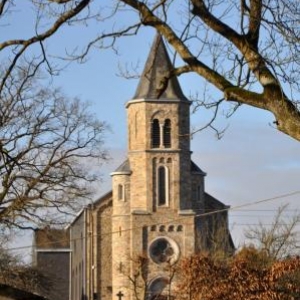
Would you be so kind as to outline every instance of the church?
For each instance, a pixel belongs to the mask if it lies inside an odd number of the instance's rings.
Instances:
[[[180,259],[202,251],[215,251],[219,250],[232,251],[234,248],[228,228],[228,207],[205,191],[205,173],[191,160],[190,135],[190,102],[184,95],[176,77],[171,77],[163,87],[163,80],[172,68],[171,61],[161,36],[156,35],[134,97],[126,103],[128,134],[128,148],[127,159],[111,174],[112,182],[112,190],[81,211],[69,226],[70,238],[70,280],[69,299],[76,300],[86,299],[123,300],[164,298],[171,282],[169,267],[178,263]],[[172,282],[172,286],[176,284],[176,273]]]

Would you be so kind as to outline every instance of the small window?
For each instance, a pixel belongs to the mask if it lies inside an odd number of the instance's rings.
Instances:
[[[201,201],[202,189],[201,185],[198,185],[197,188],[197,201]]]
[[[173,232],[174,230],[174,225],[170,225],[168,229],[169,232]]]
[[[155,230],[156,232],[156,225],[152,225],[150,229],[150,230],[154,232]]]
[[[177,232],[182,232],[183,230],[183,226],[182,225],[178,225],[177,230]]]
[[[152,123],[152,133],[151,131],[152,139],[152,147],[155,148],[159,148],[160,144],[160,128],[159,121],[158,119],[154,119]]]
[[[163,130],[163,143],[165,148],[170,148],[171,146],[171,123],[170,119],[166,119],[164,123]]]
[[[167,178],[166,173],[166,168],[162,166],[158,168],[158,204],[159,206],[166,205],[166,200],[167,202],[166,195],[167,189],[166,182]]]
[[[197,188],[198,187],[194,186],[192,188],[192,199],[193,201],[197,201]]]
[[[124,200],[124,186],[120,184],[118,186],[118,200]]]
[[[161,232],[164,232],[165,230],[165,226],[163,225],[162,224],[159,228],[160,233]]]
[[[122,273],[123,271],[123,263],[121,262],[119,262],[119,272]]]

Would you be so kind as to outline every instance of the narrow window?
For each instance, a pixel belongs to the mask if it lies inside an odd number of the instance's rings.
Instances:
[[[123,200],[124,198],[124,189],[123,185],[119,184],[118,187],[118,200]]]
[[[163,143],[165,148],[170,148],[171,146],[171,123],[170,119],[166,119],[164,123],[163,130]]]
[[[197,188],[197,201],[201,201],[202,190],[201,185],[198,185]]]
[[[167,204],[166,203],[166,193],[167,189],[166,182],[167,177],[166,175],[166,171],[165,167],[161,166],[158,170],[158,204],[159,206]]]
[[[193,185],[192,188],[192,199],[193,201],[197,201],[197,187]]]
[[[159,121],[158,119],[154,119],[152,123],[152,147],[155,148],[159,148],[160,144],[160,128]]]
[[[121,262],[119,262],[119,272],[122,273],[123,271],[123,263]]]

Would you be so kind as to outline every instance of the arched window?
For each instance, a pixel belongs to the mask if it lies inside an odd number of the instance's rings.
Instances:
[[[150,228],[150,231],[156,231],[156,225],[152,225]]]
[[[164,232],[165,230],[165,226],[163,225],[162,224],[159,228],[160,233],[161,232]]]
[[[163,166],[160,166],[158,169],[158,204],[159,206],[166,205],[167,203],[168,184],[167,168]]]
[[[152,133],[151,131],[152,139],[151,137],[152,143],[152,147],[155,148],[159,148],[160,144],[160,128],[159,121],[158,119],[154,119],[152,123]]]
[[[178,225],[177,230],[177,232],[182,232],[183,230],[183,226],[182,225]]]
[[[118,200],[124,200],[124,189],[123,185],[119,184],[118,187]]]
[[[164,123],[163,130],[163,143],[165,148],[170,148],[171,146],[171,123],[170,119],[166,119]]]
[[[173,232],[174,230],[174,225],[170,225],[168,229],[169,232]]]

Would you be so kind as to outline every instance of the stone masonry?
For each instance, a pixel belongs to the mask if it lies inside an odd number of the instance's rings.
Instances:
[[[128,130],[128,155],[123,164],[112,173],[112,191],[108,193],[81,211],[70,226],[71,253],[71,273],[70,300],[90,299],[123,300],[132,300],[143,297],[149,299],[166,296],[170,279],[165,267],[178,263],[180,259],[210,248],[212,235],[222,226],[223,232],[222,247],[230,252],[234,248],[231,240],[227,222],[227,212],[217,213],[212,216],[198,218],[204,213],[224,210],[228,207],[205,192],[204,180],[206,175],[191,159],[190,138],[190,101],[185,98],[176,77],[169,78],[167,85],[162,89],[162,78],[166,78],[173,67],[161,37],[157,35],[151,49],[135,95],[126,105]],[[139,286],[142,277],[143,289]],[[173,282],[176,284],[176,275]]]

